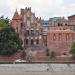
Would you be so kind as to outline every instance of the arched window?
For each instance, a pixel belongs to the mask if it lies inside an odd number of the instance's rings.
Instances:
[[[23,29],[23,23],[21,23],[21,29]]]
[[[36,43],[37,44],[39,44],[39,40],[37,38]]]
[[[26,30],[26,35],[29,36],[29,30]]]
[[[69,40],[69,34],[66,34],[66,40]]]
[[[31,30],[31,35],[34,35],[34,30]]]
[[[35,44],[34,43],[33,39],[31,39],[31,45]]]
[[[39,30],[36,30],[36,35],[39,35]]]
[[[28,44],[28,39],[26,39],[26,44]]]
[[[56,35],[54,33],[53,38],[53,40],[56,40]]]
[[[57,40],[61,40],[62,36],[62,34],[59,34],[59,39]]]

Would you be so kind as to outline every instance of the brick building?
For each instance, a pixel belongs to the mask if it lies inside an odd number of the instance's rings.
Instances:
[[[17,33],[19,33],[19,37],[22,39],[23,43],[23,47],[26,48],[34,48],[36,50],[40,50],[44,48],[42,47],[47,47],[51,50],[56,52],[58,55],[63,54],[68,54],[69,51],[72,43],[75,39],[75,15],[71,16],[68,17],[68,20],[63,17],[57,17],[51,18],[48,20],[42,20],[42,19],[35,16],[35,13],[32,13],[31,8],[27,8],[27,6],[25,9],[21,9],[20,14],[19,14],[17,10],[16,10],[12,19],[12,20],[11,24],[13,28],[14,28]]]
[[[49,23],[49,29],[47,33],[47,46],[50,50],[54,51],[59,55],[64,54],[68,55],[70,49],[72,44],[75,39],[75,28],[74,30],[75,26],[75,19],[74,21],[75,16],[71,16],[71,19],[69,16],[68,20],[63,20],[59,19],[58,21],[52,22]]]
[[[33,13],[31,12],[31,8],[27,8],[27,6],[25,9],[21,9],[21,11],[19,15],[16,9],[16,13],[15,11],[14,15],[12,19],[12,26],[15,30],[18,34],[19,32],[19,37],[22,39],[23,43],[23,47],[26,48],[30,47],[34,48],[34,47],[38,48],[43,46],[42,32],[41,19],[42,18],[35,17],[35,13]]]
[[[51,51],[55,51],[56,53],[60,55],[61,54],[69,55],[68,54],[69,50],[70,50],[72,43],[75,39],[75,32],[69,29],[65,29],[67,30],[54,30],[48,31],[47,40],[47,46]]]

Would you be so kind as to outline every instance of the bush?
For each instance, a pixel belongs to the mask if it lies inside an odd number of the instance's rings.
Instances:
[[[50,51],[47,47],[46,52],[46,56],[50,56]]]
[[[69,53],[72,54],[73,57],[75,57],[75,42],[73,42]]]
[[[51,51],[50,56],[50,58],[54,58],[55,56],[55,52],[53,51]]]

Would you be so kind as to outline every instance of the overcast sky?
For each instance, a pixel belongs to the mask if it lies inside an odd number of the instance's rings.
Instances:
[[[56,17],[61,16],[62,17],[63,16],[68,17],[66,16],[74,15],[75,13],[75,0],[0,0],[0,15],[4,15],[10,17],[11,18],[13,14],[16,9],[17,8],[19,12],[20,8],[31,7],[32,8],[32,12],[35,12],[36,16],[41,17],[45,19],[47,19],[51,17]]]

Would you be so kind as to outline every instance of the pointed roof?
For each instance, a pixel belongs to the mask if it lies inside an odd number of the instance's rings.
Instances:
[[[13,20],[20,20],[20,15],[18,13],[17,8],[12,19]]]

